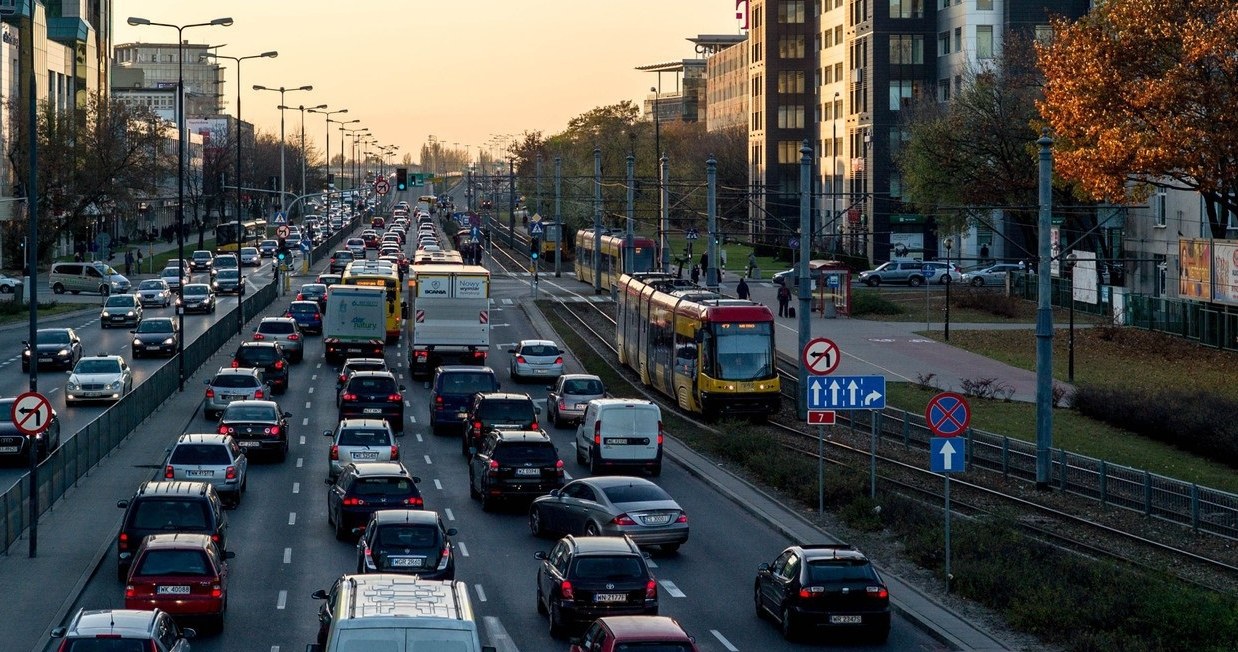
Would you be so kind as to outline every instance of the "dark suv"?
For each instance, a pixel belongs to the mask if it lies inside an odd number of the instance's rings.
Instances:
[[[165,482],[147,481],[142,483],[131,500],[119,500],[116,507],[126,509],[117,541],[118,579],[125,581],[135,553],[146,535],[162,533],[189,533],[209,535],[221,550],[226,549],[228,524],[221,501],[214,487],[207,483],[180,481]]]
[[[345,539],[357,528],[364,526],[374,512],[386,509],[424,509],[424,501],[416,485],[421,479],[412,475],[400,462],[367,462],[360,464],[348,464],[335,480],[328,479],[324,482],[329,485],[327,496],[327,519],[338,539]]]
[[[430,423],[432,431],[437,434],[442,430],[445,425],[456,426],[464,425],[471,398],[477,393],[494,392],[501,387],[496,373],[490,367],[462,366],[438,366],[431,385],[430,406]]]
[[[771,616],[779,621],[783,636],[790,641],[803,633],[827,628],[841,631],[852,630],[865,633],[876,642],[884,644],[889,634],[891,614],[888,590],[883,580],[863,553],[848,544],[817,544],[787,547],[772,563],[763,563],[759,566],[754,586],[754,601],[758,617]]]
[[[564,483],[564,465],[548,435],[543,431],[508,431],[492,430],[483,435],[481,445],[469,462],[470,496],[480,500],[483,510],[489,511],[495,500],[517,498],[531,498],[547,494],[551,491],[562,487]]]
[[[456,528],[445,528],[439,515],[433,511],[402,509],[376,511],[371,517],[357,546],[358,560],[356,573],[387,573],[414,574],[429,580],[455,580],[454,546],[450,537],[457,535]]]
[[[231,364],[232,368],[248,367],[260,369],[263,381],[269,385],[273,391],[281,394],[287,391],[289,379],[289,363],[282,346],[274,342],[243,342],[238,348]]]
[[[340,390],[338,419],[358,417],[388,420],[395,432],[402,433],[404,428],[403,416],[404,412],[403,385],[398,384],[393,374],[388,371],[357,371],[351,375]]]
[[[551,636],[561,637],[568,627],[587,624],[600,617],[616,615],[658,615],[657,582],[636,544],[628,537],[593,536],[579,538],[569,535],[560,540],[549,553],[540,551],[534,557],[542,561],[537,574],[537,608],[539,613],[549,615]]]
[[[469,405],[465,418],[465,426],[463,430],[461,452],[466,458],[472,455],[471,449],[479,449],[483,433],[490,429],[505,430],[532,431],[539,430],[538,416],[539,410],[527,394],[496,392],[475,394]]]

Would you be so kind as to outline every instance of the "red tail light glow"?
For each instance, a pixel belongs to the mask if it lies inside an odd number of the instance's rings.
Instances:
[[[353,497],[347,497],[343,499],[342,504],[345,506],[356,506],[365,505],[364,501],[359,498]]]
[[[536,420],[532,422],[530,426],[530,430],[537,430],[539,429],[539,425],[537,421]]]
[[[397,403],[402,401],[402,396],[397,393],[389,394],[387,398],[389,402],[395,402]]]
[[[556,472],[559,477],[563,477],[565,473],[564,462],[560,459],[556,461]]]
[[[125,591],[125,598],[132,598],[136,597],[136,588],[131,584],[126,586]]]
[[[265,395],[265,393],[261,390],[256,390],[254,396],[255,399],[263,399]]]
[[[238,361],[234,359],[231,364],[232,369],[233,368],[239,368],[239,366],[240,366]]]
[[[885,587],[879,586],[869,586],[865,588],[867,593],[870,597],[874,597],[878,599],[888,599],[888,591]]]
[[[225,474],[225,478],[229,480],[234,480],[238,478],[237,470],[235,466],[227,466]]]
[[[329,458],[330,460],[335,461],[339,460],[339,449],[338,445],[332,445],[330,449]]]
[[[224,426],[220,425],[218,429],[219,434],[228,434],[231,430],[231,428]]]
[[[213,585],[211,588],[211,594],[210,594],[212,598],[218,598],[222,597],[222,590],[221,585]]]
[[[265,338],[263,334],[261,333],[255,333],[252,339],[255,341],[263,341]]]
[[[488,467],[491,474],[495,473],[499,470],[500,466],[498,461],[492,459],[489,463]]]
[[[517,355],[515,359],[516,362],[520,364],[525,364],[526,362],[525,358],[521,355]]]
[[[658,423],[658,432],[657,443],[659,447],[663,445],[664,439],[664,435],[663,426],[660,420]]]
[[[474,421],[473,426],[473,431],[474,435],[480,435],[482,428],[482,423],[479,419],[478,421]]]
[[[625,513],[626,514],[621,514],[613,518],[611,522],[612,524],[622,526],[633,526],[637,523]]]
[[[120,533],[118,539],[118,548],[122,550],[128,549],[129,545],[129,537],[127,533]]]
[[[688,521],[688,517],[685,513],[681,513],[679,517],[676,519],[676,523],[687,523]]]
[[[354,401],[358,398],[356,394],[348,392],[343,394],[342,399],[344,401]]]
[[[171,465],[167,465],[165,468],[164,475],[165,479],[174,479],[174,467]]]
[[[274,368],[277,370],[283,369],[285,363],[281,360],[279,360],[275,362]]]
[[[436,406],[441,407],[444,403],[444,399],[440,396],[436,396],[434,401]]]
[[[600,435],[601,424],[600,420],[595,422],[594,435],[594,446],[601,446],[601,433]]]
[[[646,599],[657,599],[657,582],[653,579],[649,579],[646,584],[645,595]]]
[[[560,594],[562,598],[570,600],[575,599],[574,590],[570,581],[562,580],[560,587]]]
[[[567,409],[567,405],[565,399],[561,399],[558,401],[558,405],[559,409]]]
[[[394,461],[399,459],[399,447],[396,445],[392,445],[390,448],[390,459]]]
[[[219,534],[212,534],[211,539],[214,543],[218,543],[222,540]]]
[[[560,356],[556,358],[555,363],[556,364],[563,364],[563,358],[564,357]]]
[[[206,398],[214,398],[215,394],[214,390],[211,388],[207,388],[205,394]]]
[[[297,341],[301,340],[299,335],[294,333],[294,334],[289,335],[287,339],[290,341]]]
[[[424,500],[420,497],[409,497],[402,502],[407,505],[417,507],[422,507],[424,504]]]

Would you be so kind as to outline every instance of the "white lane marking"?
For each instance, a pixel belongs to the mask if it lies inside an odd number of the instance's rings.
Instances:
[[[448,521],[454,521],[455,519],[453,511],[449,508],[444,508],[444,512],[447,517]]]
[[[408,401],[404,401],[404,407],[411,407],[413,406],[409,405]]]
[[[456,541],[456,545],[459,549],[463,557],[468,557],[469,555],[466,545],[461,541]]]
[[[687,596],[670,580],[660,580],[659,583],[670,596],[677,598],[683,598]]]
[[[62,388],[58,387],[54,387],[48,391],[48,394],[51,394],[56,392],[60,390]]]
[[[307,393],[311,394],[314,393],[315,388],[314,387],[310,387]]]
[[[283,564],[291,564],[292,549],[291,547],[287,547],[284,549],[283,560]]]
[[[422,442],[424,441],[422,435],[419,433],[415,435],[418,442]]]
[[[288,521],[288,525],[295,525],[296,519],[296,512],[290,512],[289,515]]]
[[[411,423],[416,423],[416,417],[412,415],[410,415],[409,419]]]
[[[497,617],[491,616],[484,616],[483,623],[488,635],[488,639],[498,652],[518,652],[518,649],[514,642]]]
[[[303,462],[304,462],[303,458],[298,457],[296,461],[296,468],[302,468],[303,466]]]
[[[322,363],[320,362],[318,363],[317,363],[315,368],[317,369],[322,367]]]
[[[710,633],[730,652],[738,652],[738,649],[717,630],[711,628]]]
[[[646,565],[651,568],[656,568],[658,567],[656,563],[651,557],[647,557],[645,561],[646,561]]]
[[[278,595],[276,607],[278,610],[282,610],[286,608],[287,598],[287,590],[281,590]]]
[[[311,379],[312,380],[316,380],[318,376],[317,374],[312,374]],[[312,388],[311,389],[312,391]]]
[[[478,595],[479,602],[485,602],[487,601],[485,593],[483,588],[481,584],[475,584],[474,587]]]
[[[270,652],[279,652],[280,648],[280,646],[276,645],[272,645],[271,648]]]
[[[439,479],[435,478],[433,482],[437,490],[442,490],[442,485]]]
[[[305,404],[305,409],[311,409],[311,404],[312,403],[307,401]]]
[[[573,478],[569,472],[568,474],[565,470],[564,475],[564,477],[566,481],[570,481],[574,479]]]
[[[299,439],[299,444],[303,446],[306,442],[305,436],[303,434]]]
[[[307,426],[309,422],[309,421],[308,417],[303,418],[303,419],[302,425],[305,426]]]
[[[431,459],[429,455],[424,455],[424,460],[427,465],[431,465],[432,463]]]
[[[514,301],[510,298],[506,298],[502,300],[503,304],[503,305],[508,306],[514,305]]]
[[[294,494],[298,494],[300,490],[300,483],[298,482],[294,482],[292,486],[292,493]]]

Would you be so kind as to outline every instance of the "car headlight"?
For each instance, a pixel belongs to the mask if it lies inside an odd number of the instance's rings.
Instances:
[[[133,347],[137,348],[137,347],[141,346],[141,342],[140,339],[135,338],[132,343]]]
[[[127,311],[126,316],[130,317],[134,317],[136,313],[134,311],[130,310],[131,311]]]
[[[24,351],[23,349],[22,356],[25,357],[30,357],[31,353],[29,349],[25,349]]]
[[[109,384],[109,388],[114,390],[119,389],[120,389],[122,383],[118,380]]]
[[[69,355],[70,355],[70,351],[67,349],[62,349],[58,351],[56,355],[60,357],[65,357]]]
[[[212,285],[215,289],[218,289],[219,287],[219,283],[218,281],[214,281],[213,280]]]
[[[166,345],[172,345],[175,343],[175,339],[173,337],[169,337],[164,340],[163,344]]]
[[[70,379],[66,385],[66,389],[70,391],[75,391],[79,389],[79,385],[74,379]]]

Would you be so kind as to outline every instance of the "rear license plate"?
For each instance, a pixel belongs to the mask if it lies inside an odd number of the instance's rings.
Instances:
[[[378,452],[373,451],[371,452],[355,452],[351,454],[352,459],[357,460],[357,459],[366,460],[378,460]]]
[[[396,558],[391,560],[391,565],[394,567],[423,567],[423,559],[419,558]]]
[[[587,403],[576,403],[575,405],[576,409],[581,409],[579,410],[587,409]]]
[[[830,617],[830,624],[862,624],[862,616],[858,615],[834,615]]]
[[[221,395],[221,399],[225,401],[229,401],[238,400],[246,398],[246,395],[232,395]]]
[[[186,477],[213,477],[214,472],[210,470],[187,470],[185,473]]]
[[[595,594],[594,601],[600,603],[609,603],[626,602],[626,594],[618,593],[600,593]]]
[[[625,438],[604,438],[604,444],[609,445],[626,445],[631,443],[635,443],[635,439]]]
[[[650,515],[642,518],[645,524],[660,525],[665,524],[669,522],[669,515]]]
[[[357,354],[363,353],[363,349],[350,347],[346,349],[348,353],[359,353]]]
[[[517,476],[540,476],[541,470],[537,468],[519,468],[515,470]]]
[[[260,442],[254,441],[249,441],[243,440],[238,442],[241,447],[256,447],[260,445]]]
[[[364,414],[382,414],[382,410],[379,408],[364,408],[362,412]]]
[[[17,446],[5,446],[0,448],[0,453],[17,453],[21,448]]]
[[[536,369],[535,367],[534,372],[536,374],[543,374],[547,373],[548,370],[544,369]]]
[[[190,587],[186,585],[179,585],[177,586],[158,586],[156,590],[156,594],[175,595],[188,595],[190,592]]]

